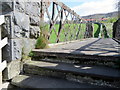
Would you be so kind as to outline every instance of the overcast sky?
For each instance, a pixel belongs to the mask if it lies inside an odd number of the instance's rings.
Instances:
[[[99,13],[107,13],[115,11],[117,11],[116,7],[117,1],[118,0],[58,0],[61,1],[71,8],[73,10],[79,14],[81,16],[89,15]]]

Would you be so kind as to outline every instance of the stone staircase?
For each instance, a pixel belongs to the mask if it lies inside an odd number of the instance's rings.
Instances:
[[[118,56],[116,55],[108,56],[110,55],[90,55],[78,53],[78,51],[66,50],[55,48],[51,48],[49,49],[45,49],[33,50],[33,53],[32,60],[29,60],[24,63],[23,67],[23,71],[24,73],[13,78],[11,82],[11,84],[21,88],[120,88],[120,71],[119,69],[115,67],[116,63],[119,59],[119,54]]]

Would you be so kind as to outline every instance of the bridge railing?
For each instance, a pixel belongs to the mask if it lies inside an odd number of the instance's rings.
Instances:
[[[2,72],[5,68],[7,65],[6,61],[3,61],[2,58],[2,49],[7,43],[7,37],[3,39],[2,38],[2,34],[1,36],[2,32],[1,26],[4,22],[4,16],[2,15],[0,15],[0,88],[1,90],[2,82]],[[1,39],[2,39],[2,40],[1,41]]]
[[[60,2],[56,1],[58,0],[49,1],[49,2],[45,0],[42,0],[41,3],[41,11],[40,9],[41,15],[41,19],[42,23],[44,20],[44,24],[39,24],[41,25],[40,27],[42,32],[47,38],[50,42],[51,43],[66,42],[66,41],[77,40],[85,37],[84,34],[85,36],[86,26],[86,21],[80,17],[77,13],[72,10],[67,6],[64,3]]]

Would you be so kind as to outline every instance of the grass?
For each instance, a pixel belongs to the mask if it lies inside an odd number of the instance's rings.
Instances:
[[[65,23],[64,28],[61,29],[59,37],[59,42],[71,41],[74,40],[79,39],[83,39],[84,38],[84,34],[86,29],[86,24],[82,23],[84,24],[66,24]],[[53,29],[52,30],[51,35],[49,31],[49,29],[50,25],[46,24],[44,28],[44,29],[46,32],[44,33],[49,34],[50,34],[50,38],[49,39],[49,43],[56,43],[57,39],[57,37],[59,29],[59,24],[55,24]],[[97,38],[99,37],[100,30],[100,26],[97,24],[92,25],[94,26],[94,30],[93,34],[94,32],[94,37]],[[106,25],[107,27],[108,32],[110,36],[111,38],[112,36],[112,29],[109,29],[111,25],[112,24],[108,24]],[[77,39],[76,37],[77,35]]]
[[[35,46],[36,49],[43,49],[48,48],[48,40],[43,36],[41,34],[39,38],[38,38],[36,43]]]
[[[104,38],[108,38],[107,33],[109,36],[109,38],[112,38],[112,28],[113,24],[111,23],[104,23],[105,27],[106,25],[106,30],[105,30],[101,32],[104,34]],[[99,37],[100,29],[100,25],[98,24],[94,24],[94,37],[97,38]],[[102,29],[103,30],[103,26]]]
[[[94,24],[94,37],[97,38],[99,37],[100,29],[100,25],[98,24]]]
[[[105,25],[110,38],[112,38],[112,29],[113,23],[104,23]]]
[[[73,40],[80,39],[84,38],[85,28],[86,30],[86,25],[84,24],[66,24],[65,23],[64,28],[61,29],[59,36],[59,41],[62,42],[69,41]],[[59,24],[54,25],[54,28],[52,30],[52,32],[50,36],[49,42],[52,43],[56,43],[57,39],[57,37],[59,29]],[[48,33],[50,31],[48,31],[50,26],[48,25],[47,24],[45,28],[47,29]],[[75,37],[78,36],[78,38]]]
[[[47,38],[48,32],[46,26],[41,27],[43,26],[40,27],[41,32],[40,30],[40,35],[37,40],[35,46],[36,49],[42,49],[49,48],[48,43],[49,43]]]

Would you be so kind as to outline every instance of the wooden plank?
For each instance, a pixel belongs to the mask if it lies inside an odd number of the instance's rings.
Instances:
[[[0,25],[1,25],[5,22],[4,15],[0,15]]]
[[[7,64],[7,62],[6,61],[2,61],[4,62],[0,63],[0,72],[1,72],[6,68]]]
[[[0,49],[6,45],[8,40],[7,36],[5,39],[4,37],[4,39],[0,41]]]

